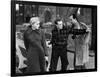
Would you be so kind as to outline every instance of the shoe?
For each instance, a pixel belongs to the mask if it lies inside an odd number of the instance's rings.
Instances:
[[[86,69],[85,63],[84,65],[82,65],[81,69],[82,67],[82,69]]]
[[[82,66],[80,64],[79,66],[75,66],[74,69],[77,70],[81,70],[82,68]]]

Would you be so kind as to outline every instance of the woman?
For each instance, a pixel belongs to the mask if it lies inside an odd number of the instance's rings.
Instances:
[[[74,38],[75,44],[75,58],[74,56],[75,60],[75,62],[74,66],[75,64],[75,69],[86,69],[85,65],[89,60],[89,46],[88,46],[90,38],[90,30],[87,25],[84,24],[79,22],[77,19],[78,18],[74,15],[73,14],[70,18],[73,25],[74,23],[75,27],[73,28],[80,29],[85,29],[86,31],[87,32],[79,35],[76,35],[74,36],[75,40]]]
[[[26,71],[26,73],[31,74],[33,74],[37,72],[45,72],[46,70],[45,60],[45,56],[48,56],[48,53],[46,47],[45,37],[43,31],[39,29],[40,25],[40,21],[38,17],[32,17],[30,20],[30,27],[25,31],[24,36],[24,43],[28,54],[27,55],[28,62],[27,63],[28,67]]]
[[[23,62],[27,60],[23,55],[21,50],[20,47],[24,49],[25,49],[24,43],[23,42],[19,36],[19,33],[21,36],[21,32],[16,32],[16,60],[17,58],[16,62],[16,66],[18,63],[18,66],[16,68],[16,73],[22,73],[22,71],[19,71],[22,69],[27,67],[27,65]]]

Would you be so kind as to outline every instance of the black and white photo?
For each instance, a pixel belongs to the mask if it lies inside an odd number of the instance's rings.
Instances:
[[[14,0],[16,1],[11,1],[11,36],[12,34],[11,41],[12,45],[11,46],[11,72],[12,76],[20,76],[37,75],[52,74],[65,73],[84,72],[97,71],[97,6],[93,5],[84,5],[74,4],[70,4],[64,3],[66,4],[58,3],[41,2],[29,1],[20,1]]]

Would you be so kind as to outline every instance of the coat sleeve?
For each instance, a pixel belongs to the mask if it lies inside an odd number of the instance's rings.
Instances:
[[[72,26],[69,30],[68,32],[69,32],[69,34],[74,34],[74,35],[81,35],[81,34],[85,34],[86,33],[86,29],[81,29],[79,28],[79,24],[78,23],[74,23]],[[75,27],[76,27],[76,28]],[[75,29],[74,29],[75,28]]]
[[[25,31],[24,33],[24,37],[23,35],[24,43],[26,50],[28,50],[29,44],[29,43],[27,39],[27,35],[26,37],[27,33]]]
[[[48,52],[46,44],[46,41],[45,34],[42,30],[42,44],[44,51],[45,56],[48,56]]]
[[[69,34],[79,35],[87,33],[86,30],[87,29],[73,29],[69,31]]]

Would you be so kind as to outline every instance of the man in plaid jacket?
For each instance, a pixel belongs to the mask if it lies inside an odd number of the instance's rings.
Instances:
[[[68,35],[71,34],[76,35],[83,34],[87,31],[85,30],[77,29],[73,29],[73,27],[71,28],[66,27],[63,25],[63,21],[61,19],[57,19],[55,22],[55,26],[56,25],[52,31],[52,38],[50,43],[52,44],[52,52],[51,56],[50,69],[49,70],[54,72],[55,70],[56,72],[57,64],[59,57],[61,58],[61,71],[66,71],[68,65],[67,52],[67,45]],[[74,36],[73,37],[74,39]]]

